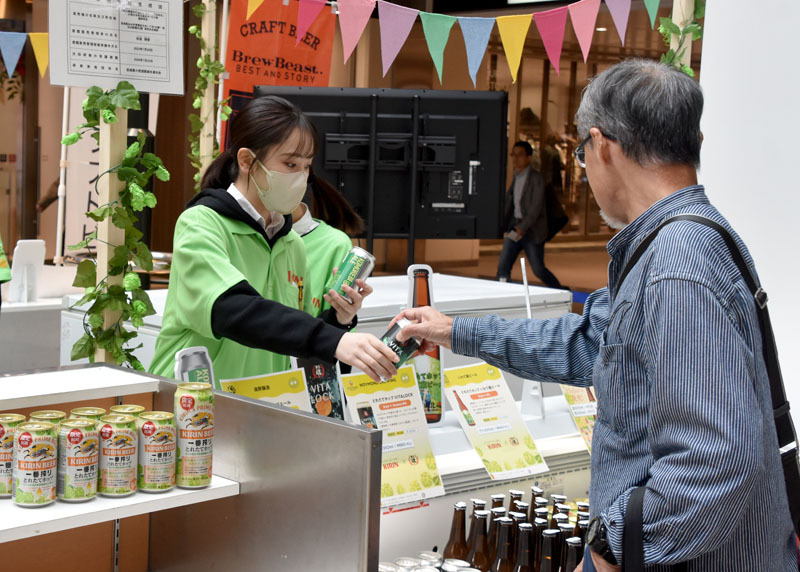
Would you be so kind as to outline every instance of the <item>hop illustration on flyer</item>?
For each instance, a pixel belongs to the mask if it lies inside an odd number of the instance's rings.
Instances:
[[[593,388],[589,387],[581,387],[562,385],[562,390],[574,421],[590,453],[592,448],[592,444],[593,430],[597,415],[597,405]]]
[[[445,369],[445,393],[452,408],[456,412],[460,424],[492,479],[498,480],[522,477],[546,472],[548,468],[522,418],[501,371],[485,362],[473,365]]]
[[[281,372],[264,375],[235,379],[220,380],[221,389],[227,392],[268,402],[273,404],[307,412],[311,412],[310,396],[306,384],[303,370],[299,368]]]
[[[400,369],[395,377],[385,382],[376,382],[364,374],[342,375],[342,384],[351,416],[355,423],[383,431],[381,498],[381,506],[386,507],[444,495],[444,490],[431,445],[426,421],[413,366],[405,366]]]

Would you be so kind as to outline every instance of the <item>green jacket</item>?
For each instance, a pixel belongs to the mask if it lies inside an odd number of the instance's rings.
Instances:
[[[352,247],[352,241],[347,234],[319,220],[313,219],[320,224],[313,230],[302,236],[306,249],[308,283],[306,287],[307,296],[311,304],[310,314],[317,317],[324,310],[331,306],[324,300],[323,295],[329,291],[334,282],[332,271],[334,267],[338,267]]]
[[[0,238],[0,283],[8,282],[11,278],[11,274],[10,269],[8,262],[4,253],[2,241]]]

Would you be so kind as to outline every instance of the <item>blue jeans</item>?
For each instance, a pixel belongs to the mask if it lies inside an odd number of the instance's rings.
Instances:
[[[588,545],[585,548],[583,560],[583,569],[582,567],[583,572],[596,572],[596,568],[595,568],[592,560],[590,554],[590,549]]]
[[[526,235],[518,241],[514,241],[509,238],[505,238],[498,263],[497,274],[497,279],[505,278],[510,279],[511,270],[520,252],[524,250],[526,254],[528,264],[531,268],[532,272],[547,286],[553,288],[561,288],[562,286],[556,277],[548,270],[544,264],[544,243],[536,244]]]

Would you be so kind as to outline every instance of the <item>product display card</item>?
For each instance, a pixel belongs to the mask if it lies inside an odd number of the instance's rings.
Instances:
[[[349,410],[355,423],[381,430],[383,434],[381,497],[381,506],[391,506],[444,495],[444,490],[433,453],[413,367],[407,366],[400,368],[396,376],[385,382],[375,382],[364,374],[342,375],[342,383]]]
[[[593,430],[597,415],[597,405],[593,387],[580,387],[565,385],[561,385],[563,393],[577,427],[590,453],[591,453]]]
[[[120,80],[127,80],[140,92],[183,95],[183,0],[60,0],[49,3],[50,83],[54,85],[85,86],[97,85],[105,89],[115,88]]]
[[[344,403],[337,364],[326,362],[320,360],[296,358],[297,367],[303,370],[310,399],[310,405],[313,412],[323,416],[345,420]]]
[[[500,369],[485,363],[445,369],[445,393],[464,431],[492,479],[498,480],[522,477],[546,472],[548,468],[525,424]]]
[[[232,393],[261,400],[278,405],[311,413],[310,399],[302,368],[277,373],[237,379],[219,380],[222,390]]]

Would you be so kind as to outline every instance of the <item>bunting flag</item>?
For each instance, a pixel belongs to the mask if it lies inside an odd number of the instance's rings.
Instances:
[[[464,40],[467,54],[469,73],[474,86],[477,87],[476,82],[477,73],[485,54],[494,24],[494,18],[464,17],[459,17],[458,19]]]
[[[384,78],[406,40],[417,17],[418,10],[392,4],[383,0],[378,0],[379,21],[381,37],[381,52]]]
[[[27,34],[14,32],[0,32],[0,52],[5,66],[6,72],[9,77],[13,75],[15,71],[27,38]]]
[[[376,0],[338,0],[339,18],[339,22],[343,45],[344,58],[344,62],[347,63],[365,28],[369,20],[374,9]]]
[[[606,4],[611,14],[619,35],[622,44],[624,47],[626,31],[631,5],[631,0],[606,0]]]
[[[601,0],[583,0],[569,5],[569,12],[574,30],[583,54],[584,62],[587,61],[596,22],[599,11]]]
[[[651,28],[654,28],[658,10],[659,8],[660,0],[643,0],[651,21]]]
[[[296,44],[297,46],[305,36],[306,33],[326,4],[325,0],[299,0],[298,14],[297,19]]]
[[[249,20],[253,13],[260,7],[264,0],[248,0],[246,15],[246,20]]]
[[[525,41],[530,25],[532,18],[532,14],[526,15],[518,15],[497,17],[496,19],[501,39],[512,78],[512,83],[516,82],[517,73],[520,63]]]
[[[49,46],[48,33],[30,33],[29,35],[40,75],[43,79],[49,65]]]
[[[442,69],[444,52],[452,27],[457,18],[446,15],[429,13],[422,11],[419,13],[427,45],[437,71],[440,84],[442,81]]]
[[[568,7],[561,7],[546,11],[534,13],[533,17],[537,28],[542,39],[548,58],[553,65],[557,75],[560,75],[560,55],[561,55],[568,11]]]

